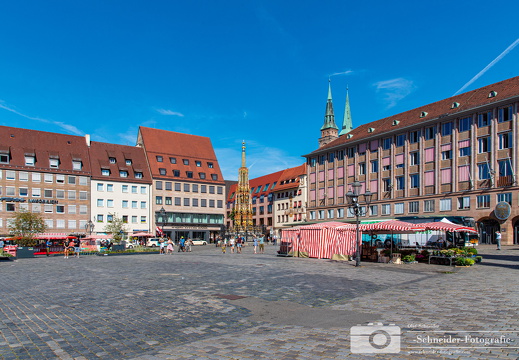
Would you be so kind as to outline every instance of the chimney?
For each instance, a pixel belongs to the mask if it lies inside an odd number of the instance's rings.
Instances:
[[[91,143],[90,137],[90,136],[91,135],[87,134],[85,136],[86,143],[89,148]]]

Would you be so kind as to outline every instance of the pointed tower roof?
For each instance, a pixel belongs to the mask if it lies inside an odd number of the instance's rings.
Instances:
[[[345,106],[345,110],[343,120],[342,128],[339,134],[339,135],[343,135],[348,133],[353,129],[352,124],[352,120],[350,108],[349,97],[349,90],[347,87],[346,101]]]
[[[329,83],[328,96],[327,101],[323,127],[322,125],[321,130],[325,130],[331,128],[339,130],[335,122],[332,99],[331,86],[331,81],[329,78]]]

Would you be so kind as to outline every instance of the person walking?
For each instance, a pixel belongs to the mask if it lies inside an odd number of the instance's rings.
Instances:
[[[258,239],[255,235],[253,239],[254,254],[257,254],[258,244]]]
[[[165,254],[165,244],[164,239],[161,238],[159,241],[159,245],[160,251],[159,249],[159,254]]]
[[[225,239],[221,241],[221,249],[223,254],[225,254],[226,253],[227,239]]]
[[[186,241],[184,237],[182,236],[179,241],[179,250],[177,251],[182,252],[180,251],[185,252],[185,243]]]
[[[167,244],[167,254],[173,254],[173,250],[174,250],[173,246],[173,242],[169,237]]]
[[[235,249],[235,244],[236,240],[233,236],[230,240],[230,242],[231,252],[234,253]]]
[[[79,258],[81,249],[80,244],[80,239],[76,239],[72,241],[70,241],[74,243],[74,257],[75,257]]]
[[[265,241],[264,236],[262,235],[259,240],[259,251],[262,255],[264,253]]]
[[[47,257],[50,256],[50,248],[52,244],[52,243],[49,238],[46,242],[46,255]]]
[[[186,250],[187,252],[191,252],[192,248],[192,243],[193,245],[192,239],[188,238],[186,242]]]
[[[243,239],[242,237],[238,237],[236,244],[237,253],[241,254],[243,243]]]
[[[495,233],[496,240],[497,250],[501,250],[501,240],[502,236],[499,230],[498,229]]]

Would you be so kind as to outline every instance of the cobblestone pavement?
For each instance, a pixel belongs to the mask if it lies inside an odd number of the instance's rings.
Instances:
[[[195,247],[192,253],[175,253],[171,255],[89,256],[66,259],[55,257],[0,262],[2,286],[0,298],[0,359],[334,359],[350,358],[437,359],[517,359],[519,345],[517,333],[519,326],[519,247],[506,247],[500,252],[489,246],[479,246],[483,263],[467,268],[422,264],[401,265],[366,263],[356,269],[352,263],[323,260],[277,257],[274,246],[266,246],[266,254],[254,254],[249,246],[241,254],[223,253],[213,246]],[[350,326],[381,322],[383,327],[369,327],[362,329],[374,333],[371,344],[367,336],[350,338]],[[366,351],[392,351],[396,353],[366,354]],[[362,353],[351,353],[350,343],[359,348]],[[495,338],[502,343],[485,343]],[[380,330],[385,330],[389,335],[384,338]]]

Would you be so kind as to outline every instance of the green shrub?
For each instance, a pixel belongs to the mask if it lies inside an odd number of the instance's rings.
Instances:
[[[475,262],[475,260],[470,258],[461,257],[457,257],[459,258],[456,258],[456,265],[461,266],[472,266]]]
[[[405,262],[414,262],[416,258],[415,255],[416,254],[411,254],[403,256],[402,260]]]
[[[472,248],[468,248],[467,251],[468,253],[472,255],[476,255],[478,254],[478,250],[476,248],[470,247]]]

